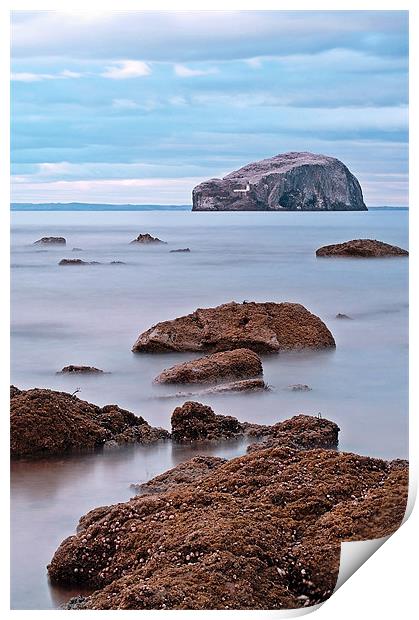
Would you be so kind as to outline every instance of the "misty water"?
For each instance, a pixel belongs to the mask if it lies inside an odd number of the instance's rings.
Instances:
[[[408,260],[404,258],[384,259],[315,259],[315,249],[322,245],[362,237],[375,238],[407,248],[407,210],[372,210],[368,212],[320,213],[65,212],[16,212],[12,214],[12,382],[20,388],[43,387],[78,393],[78,397],[101,405],[115,403],[145,417],[152,425],[169,428],[171,411],[186,398],[170,398],[177,388],[152,384],[153,378],[164,368],[197,355],[189,354],[133,354],[130,350],[138,334],[159,321],[232,300],[289,301],[301,303],[324,320],[336,338],[337,350],[263,356],[264,378],[272,389],[266,393],[200,396],[198,400],[212,406],[215,411],[253,422],[273,423],[299,413],[318,414],[338,422],[340,429],[340,449],[383,458],[408,457],[407,398]],[[99,453],[37,461],[12,462],[12,608],[45,609],[61,606],[74,592],[49,587],[45,567],[59,543],[74,532],[79,517],[93,507],[128,499],[133,493],[129,484],[143,481],[202,451],[230,458],[246,451],[245,440],[204,446],[172,446],[170,442],[153,446],[131,446]],[[55,373],[67,364],[93,365],[111,373],[101,376],[66,376]],[[147,231],[168,243],[153,247],[129,245],[132,238]],[[32,246],[41,236],[66,236],[67,247]],[[84,266],[58,266],[61,258],[79,258],[104,264]],[[304,383],[312,387],[310,392],[291,392],[289,384]],[[190,247],[191,253],[170,253],[171,249]],[[336,319],[336,313],[348,314],[352,320]],[[116,260],[126,264],[108,264]]]

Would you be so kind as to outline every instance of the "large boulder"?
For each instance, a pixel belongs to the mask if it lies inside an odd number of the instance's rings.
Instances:
[[[326,600],[334,590],[339,570],[341,541],[380,539],[399,528],[405,512],[408,487],[408,466],[406,462],[389,462],[348,453],[319,449],[304,451],[283,447],[258,450],[224,463],[215,463],[211,472],[207,466],[202,467],[202,476],[192,475],[189,482],[182,476],[179,484],[169,484],[163,479],[161,493],[155,484],[156,493],[135,497],[127,502],[95,509],[81,519],[77,533],[62,542],[48,567],[49,577],[53,583],[72,588],[93,588],[94,593],[71,600],[67,608],[90,609],[287,609],[310,606]],[[176,474],[173,470],[169,477],[175,483]]]
[[[235,349],[235,350],[216,353],[191,361],[176,365],[168,369],[166,369],[155,378],[156,383],[216,383],[222,381],[233,379],[242,379],[260,376],[263,372],[261,360],[257,353],[249,349]]]
[[[251,302],[241,303],[231,302],[214,308],[198,309],[191,314],[175,319],[156,324],[139,336],[133,347],[133,352],[196,351],[213,352],[230,350],[240,348],[247,348],[260,353],[265,353],[307,348],[317,349],[335,346],[335,341],[330,331],[322,321],[303,306],[295,303]]]
[[[307,210],[311,211],[326,210],[333,211],[356,210],[367,210],[359,182],[343,163],[337,159],[323,155],[304,152],[289,152],[249,164],[229,174],[222,179],[213,178],[200,184],[192,190],[193,210],[197,211],[250,210],[268,210],[272,211],[291,210]]]
[[[341,243],[323,246],[316,250],[316,256],[321,257],[350,257],[373,258],[380,257],[403,256],[408,256],[408,251],[397,246],[394,246],[380,241],[368,239],[358,239]]]
[[[135,239],[130,242],[132,244],[141,244],[145,245],[156,244],[165,244],[167,243],[163,241],[156,237],[154,237],[148,233],[143,233],[145,234],[139,234]]]
[[[23,391],[11,386],[11,458],[28,457],[43,457],[62,454],[74,451],[89,450],[102,446],[109,441],[115,441],[119,443],[151,443],[170,436],[166,430],[152,427],[142,418],[115,405],[98,406],[82,400],[68,393],[36,388]]]

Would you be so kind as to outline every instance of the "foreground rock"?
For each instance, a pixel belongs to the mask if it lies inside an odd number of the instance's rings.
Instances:
[[[391,245],[380,241],[368,239],[358,239],[349,241],[342,243],[324,246],[320,248],[316,251],[316,256],[321,257],[333,257],[335,256],[373,258],[379,257],[402,256],[408,256],[408,251],[396,246]]]
[[[63,237],[42,237],[42,238],[34,242],[34,245],[66,245],[66,239]]]
[[[158,383],[215,383],[226,380],[233,379],[241,379],[260,376],[263,371],[262,364],[259,356],[254,351],[244,348],[216,353],[192,361],[179,364],[165,370],[156,377],[155,381]]]
[[[69,365],[62,368],[59,374],[104,374],[104,371],[95,367],[79,365]]]
[[[335,346],[335,341],[330,331],[322,321],[300,304],[267,302],[263,303],[250,302],[242,303],[231,302],[214,308],[198,309],[191,314],[176,319],[158,323],[140,335],[132,348],[133,352],[192,351],[200,351],[213,352],[244,348],[263,353],[309,348],[317,349]]]
[[[289,152],[256,162],[251,163],[229,174],[222,179],[215,178],[204,182],[195,187],[192,193],[194,211],[251,210],[290,210],[329,211],[366,210],[360,184],[343,163],[337,159],[323,155],[304,152]]]
[[[67,608],[90,609],[292,609],[320,603],[330,596],[335,586],[339,570],[340,542],[348,540],[366,540],[383,537],[395,531],[402,521],[407,499],[407,462],[391,462],[323,449],[300,451],[287,446],[256,451],[224,463],[216,463],[212,472],[204,465],[202,477],[192,475],[190,485],[179,467],[149,483],[155,493],[136,497],[127,502],[95,509],[81,519],[77,534],[64,540],[56,552],[48,568],[50,579],[60,585],[96,588],[93,594],[71,600]],[[181,466],[188,471],[188,462]]]
[[[82,400],[71,394],[45,389],[34,389],[22,391],[12,385],[11,392],[11,458],[26,457],[42,457],[62,454],[73,451],[96,449],[109,441],[120,443],[151,443],[168,437],[169,433],[163,429],[151,427],[144,419],[114,405],[98,406]]]
[[[134,244],[165,244],[167,243],[163,241],[156,237],[151,236],[148,232],[144,234],[139,234],[139,236],[129,243]]]

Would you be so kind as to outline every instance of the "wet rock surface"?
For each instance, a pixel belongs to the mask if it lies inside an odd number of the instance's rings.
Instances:
[[[223,464],[227,462],[227,459],[211,456],[198,456],[179,464],[171,469],[143,484],[135,484],[130,486],[137,492],[143,495],[148,494],[160,493],[173,490],[194,482],[198,482]]]
[[[164,244],[167,243],[163,241],[156,237],[154,237],[148,233],[144,233],[146,234],[139,234],[139,236],[129,243],[133,244]]]
[[[161,399],[185,398],[189,398],[192,396],[202,396],[221,393],[250,392],[267,391],[271,389],[260,377],[255,379],[248,379],[224,383],[207,388],[187,391],[181,391],[171,394],[165,394],[159,397]]]
[[[398,256],[408,256],[408,251],[397,246],[391,245],[380,241],[369,239],[358,239],[341,243],[324,246],[316,250],[316,256],[321,257],[351,257],[372,258]]]
[[[57,237],[51,236],[49,237],[43,237],[38,240],[34,242],[34,245],[66,245],[66,239],[63,237]]]
[[[290,211],[299,210],[366,210],[360,183],[341,161],[328,156],[306,152],[289,152],[249,164],[229,174],[222,179],[211,179],[196,186],[192,192],[193,210],[197,211],[250,210]]]
[[[407,462],[391,462],[318,448],[306,451],[285,446],[258,450],[224,463],[215,463],[213,469],[203,463],[201,478],[196,463],[189,461],[150,482],[151,494],[135,497],[127,502],[95,509],[81,519],[77,534],[64,540],[56,552],[48,568],[49,576],[55,584],[97,588],[92,595],[72,599],[67,608],[88,609],[289,609],[313,605],[327,599],[334,589],[339,569],[340,543],[345,540],[361,540],[383,537],[395,531],[403,518],[407,497]]]
[[[249,302],[241,303],[231,302],[212,308],[198,309],[191,314],[176,319],[158,323],[140,335],[132,348],[133,352],[192,351],[217,352],[241,348],[247,348],[260,353],[302,349],[306,348],[315,349],[335,347],[335,341],[330,331],[322,321],[300,304],[286,302],[282,303],[267,302],[263,303]]]
[[[216,353],[194,360],[177,365],[165,370],[156,377],[155,381],[158,383],[215,383],[231,379],[240,379],[256,377],[262,374],[263,370],[260,358],[254,351],[247,349],[235,349],[235,350]]]
[[[102,446],[109,441],[120,443],[150,443],[166,438],[170,435],[166,430],[152,427],[142,418],[115,405],[98,406],[80,399],[67,393],[44,389],[19,390],[12,385],[11,390],[11,458],[30,457],[44,457],[76,451],[91,450]]]
[[[70,365],[63,367],[59,373],[68,374],[105,374],[103,370],[91,366],[77,365]]]

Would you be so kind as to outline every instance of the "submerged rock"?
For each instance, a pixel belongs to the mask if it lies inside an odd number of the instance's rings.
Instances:
[[[295,392],[306,391],[311,391],[312,389],[311,387],[306,384],[293,384],[288,386],[288,389]]]
[[[190,248],[179,248],[181,249],[176,249],[170,250],[170,253],[189,253],[191,251]]]
[[[66,245],[66,239],[63,237],[56,237],[50,236],[52,237],[43,237],[40,239],[34,242],[34,245]]]
[[[74,252],[78,252],[83,251],[83,249],[78,247],[73,247],[72,250]]]
[[[347,315],[342,313],[338,313],[335,318],[345,320],[350,320],[353,318]]]
[[[321,257],[332,257],[336,256],[369,258],[397,256],[408,256],[408,251],[397,246],[394,246],[380,241],[368,239],[358,239],[341,243],[324,246],[316,250],[316,256]]]
[[[130,242],[132,244],[165,244],[167,243],[163,241],[156,237],[151,236],[148,232],[144,234],[139,234],[137,238]]]
[[[181,391],[171,394],[165,394],[158,397],[160,399],[189,398],[192,396],[202,396],[221,393],[248,392],[268,391],[271,388],[260,378],[256,378],[252,379],[248,379],[224,383],[207,388],[187,391]]]
[[[193,210],[197,211],[250,210],[269,210],[273,211],[288,210],[327,210],[331,211],[366,210],[360,184],[343,163],[337,159],[323,155],[304,152],[289,152],[256,162],[251,163],[229,174],[222,179],[211,179],[196,186],[192,192]]]
[[[68,374],[104,374],[104,371],[95,367],[79,365],[70,365],[63,367],[59,373]]]
[[[101,446],[107,441],[148,443],[167,438],[169,434],[166,430],[152,427],[142,418],[115,405],[98,406],[82,400],[68,393],[36,388],[22,391],[12,386],[11,391],[11,458],[26,457],[43,457],[62,454],[73,451],[93,449]]]
[[[90,609],[285,609],[304,607],[322,602],[333,593],[339,570],[341,541],[380,538],[396,531],[403,518],[407,499],[408,481],[408,463],[391,462],[330,450],[318,449],[303,451],[287,447],[260,449],[225,463],[215,463],[212,469],[204,463],[201,476],[190,461],[151,481],[152,494],[137,496],[127,502],[95,509],[82,518],[77,533],[62,542],[47,569],[52,583],[68,586],[78,585],[97,589],[92,594],[72,601],[68,607]]]
[[[213,352],[244,348],[263,353],[309,348],[317,349],[335,346],[335,341],[330,331],[322,321],[303,306],[295,303],[253,302],[238,303],[231,302],[214,308],[198,309],[191,314],[176,319],[158,323],[140,335],[132,348],[133,352],[192,351],[204,351]]]
[[[156,383],[215,383],[229,379],[240,379],[260,376],[263,371],[261,360],[257,353],[251,350],[242,348],[233,350],[216,353],[194,360],[176,365],[168,369],[166,369],[155,378]]]

